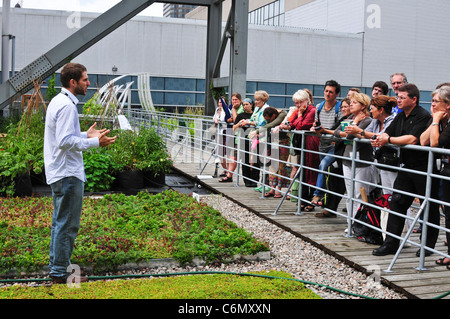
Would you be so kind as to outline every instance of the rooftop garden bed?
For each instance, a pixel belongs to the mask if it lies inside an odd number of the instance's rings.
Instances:
[[[237,255],[250,255],[269,250],[267,243],[260,242],[249,233],[222,217],[219,212],[187,195],[172,191],[153,195],[143,191],[134,196],[119,194],[106,195],[101,198],[85,198],[79,234],[77,238],[71,262],[82,267],[92,267],[94,273],[110,270],[127,263],[143,263],[151,259],[166,258],[173,258],[183,264],[190,263],[196,256],[208,263],[218,263],[226,261]],[[50,241],[52,209],[52,199],[46,197],[32,198],[18,199],[12,198],[0,198],[0,274],[36,272],[46,268],[48,264],[48,249]]]

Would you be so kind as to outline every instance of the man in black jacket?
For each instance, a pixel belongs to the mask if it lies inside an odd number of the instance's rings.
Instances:
[[[405,145],[416,145],[420,144],[420,136],[422,132],[426,130],[431,116],[429,112],[424,109],[419,105],[420,93],[417,87],[413,84],[407,84],[399,88],[398,97],[398,103],[399,107],[403,112],[399,113],[390,126],[386,129],[385,133],[378,135],[376,140],[372,141],[372,146],[376,147],[380,147],[386,144]],[[399,239],[389,235],[389,233],[400,237],[404,227],[405,218],[394,214],[390,214],[388,219],[387,228],[388,233],[382,246],[377,249],[373,250],[373,255],[380,256],[391,254],[395,254],[399,246]],[[399,171],[393,189],[423,196],[425,194],[427,177],[428,176],[412,172]],[[421,172],[426,172],[428,167],[428,152],[419,150],[401,149],[401,159],[404,168]],[[405,215],[414,200],[414,196],[410,196],[394,191],[390,207],[391,211]],[[438,205],[434,203],[430,203],[429,207],[429,223],[439,225],[439,212]],[[427,247],[434,248],[439,233],[438,229],[429,226],[426,243]],[[438,185],[434,178],[431,190],[431,196],[435,198],[438,190]],[[427,249],[426,256],[432,254]],[[415,254],[419,256],[420,250]]]

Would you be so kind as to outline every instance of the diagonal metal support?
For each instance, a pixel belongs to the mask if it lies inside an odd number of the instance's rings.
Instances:
[[[77,56],[128,21],[142,11],[155,2],[154,0],[123,0],[116,5],[66,39],[49,51],[31,63],[9,80],[4,83],[0,86],[0,109],[4,108],[16,94],[26,92],[32,88],[34,80],[38,78],[45,79],[69,61]]]

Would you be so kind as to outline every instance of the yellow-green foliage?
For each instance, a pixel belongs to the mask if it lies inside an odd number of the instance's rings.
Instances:
[[[282,279],[275,279],[258,277],[223,274],[207,274],[203,275],[191,275],[167,277],[155,277],[151,279],[118,280],[110,281],[94,281],[81,284],[81,288],[70,288],[65,284],[49,286],[33,287],[23,287],[18,285],[7,288],[0,289],[0,299],[321,299],[316,294],[304,287],[303,283],[297,281]],[[293,278],[286,273],[272,271],[267,273],[259,273],[266,276]]]

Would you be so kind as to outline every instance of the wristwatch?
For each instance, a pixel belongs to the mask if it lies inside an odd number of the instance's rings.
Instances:
[[[359,134],[364,137],[365,135],[365,130],[361,130],[363,131]]]

